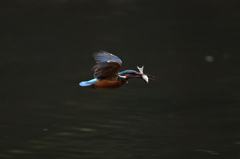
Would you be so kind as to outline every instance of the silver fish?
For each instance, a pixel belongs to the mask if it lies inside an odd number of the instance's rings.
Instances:
[[[141,68],[137,66],[137,67],[139,71],[142,75],[143,80],[147,83],[148,83],[149,79],[147,75],[144,74],[143,71],[144,66],[141,67]]]

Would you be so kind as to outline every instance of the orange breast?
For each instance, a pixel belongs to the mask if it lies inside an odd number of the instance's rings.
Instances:
[[[91,86],[91,88],[98,89],[107,89],[105,90],[115,89],[120,87],[127,82],[126,80],[122,81],[115,81],[105,80],[101,80],[96,82]]]

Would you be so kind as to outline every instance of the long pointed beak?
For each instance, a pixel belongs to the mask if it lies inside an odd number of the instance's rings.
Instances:
[[[147,83],[150,81],[148,80],[153,80],[154,82],[155,78],[155,77],[151,75],[142,73],[137,73],[139,74],[135,75],[135,78],[141,78]]]
[[[149,75],[150,74],[145,74],[149,79],[154,81],[155,80],[155,76]]]
[[[155,77],[151,75],[145,74],[143,72],[144,66],[140,67],[137,66],[137,67],[139,71],[139,73],[137,73],[141,76],[138,78],[142,78],[147,84],[149,82],[149,78],[151,80],[155,80]]]

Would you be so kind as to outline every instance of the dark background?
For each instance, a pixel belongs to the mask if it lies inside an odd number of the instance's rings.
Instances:
[[[111,159],[115,158],[128,159],[217,159],[221,158],[234,159],[240,158],[240,102],[239,83],[240,77],[239,70],[240,14],[238,1],[210,0],[195,1],[161,0],[50,0],[46,1],[34,0],[2,0],[0,7],[0,91],[0,158],[69,159],[94,159],[98,158]],[[122,69],[137,69],[136,66],[145,65],[145,73],[156,75],[156,81],[146,84],[143,80],[135,79],[117,90],[107,91],[79,87],[78,82],[93,79],[91,68],[95,63],[91,53],[102,50],[113,53],[122,59],[123,63]]]

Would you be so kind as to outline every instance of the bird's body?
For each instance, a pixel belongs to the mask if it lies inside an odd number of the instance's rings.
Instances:
[[[93,66],[92,70],[94,70],[94,79],[87,81],[80,82],[79,85],[84,87],[85,86],[90,86],[91,88],[98,89],[104,89],[109,90],[118,88],[125,84],[129,79],[136,78],[142,78],[143,75],[146,76],[146,74],[141,73],[133,70],[127,70],[120,72],[118,72],[119,68],[121,67],[122,61],[116,56],[110,53],[103,51],[99,51],[101,52],[94,53],[93,56],[95,59],[97,63],[95,66]],[[155,78],[151,75],[147,75],[147,76],[151,79]]]
[[[104,80],[99,80],[92,85],[89,87],[96,89],[104,89],[109,90],[118,88],[125,84],[127,81],[127,80],[116,81]]]

